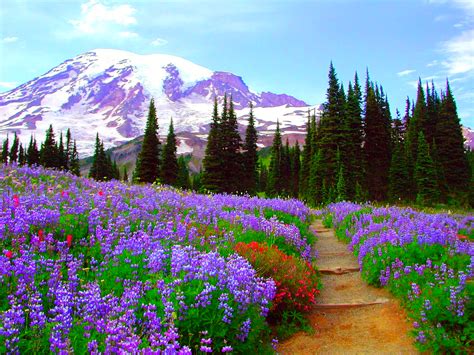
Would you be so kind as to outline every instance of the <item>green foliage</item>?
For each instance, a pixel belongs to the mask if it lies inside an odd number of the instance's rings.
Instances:
[[[269,169],[267,185],[267,191],[270,196],[276,196],[283,192],[283,183],[282,179],[284,178],[282,175],[282,146],[281,135],[279,125],[279,121],[277,121],[277,125],[275,133],[273,140],[272,148],[272,152]]]
[[[177,154],[176,136],[174,132],[173,122],[171,119],[169,127],[169,130],[164,148],[162,154],[161,179],[161,183],[173,186],[177,186],[177,182],[179,169],[177,157],[176,152]]]
[[[420,132],[417,147],[418,147],[417,158],[415,169],[415,175],[414,175],[417,187],[417,202],[420,204],[431,204],[438,199],[439,192],[437,182],[436,168],[430,154],[428,145],[422,132]]]
[[[245,142],[243,146],[243,182],[242,191],[246,192],[250,194],[255,194],[257,190],[258,175],[257,166],[258,161],[257,148],[257,142],[258,136],[257,131],[255,127],[255,122],[253,112],[253,106],[251,102],[250,104],[249,121],[246,129]]]

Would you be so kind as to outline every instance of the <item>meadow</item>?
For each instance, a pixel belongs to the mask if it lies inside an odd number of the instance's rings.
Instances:
[[[19,353],[101,353],[141,351],[145,353],[260,352],[272,352],[275,345],[268,319],[279,320],[288,312],[306,312],[315,302],[320,285],[317,273],[309,263],[315,258],[311,247],[314,238],[308,229],[310,210],[298,200],[265,199],[227,195],[200,195],[155,185],[129,185],[117,181],[99,182],[52,170],[11,165],[0,168],[0,298],[0,352]]]

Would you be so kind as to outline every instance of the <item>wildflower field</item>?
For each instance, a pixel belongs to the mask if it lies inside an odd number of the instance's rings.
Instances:
[[[400,299],[413,321],[413,331],[419,350],[440,353],[470,353],[474,347],[474,286],[473,282],[474,250],[474,216],[420,213],[408,208],[403,209],[394,207],[378,208],[368,205],[361,205],[350,203],[336,203],[328,206],[322,213],[326,225],[334,227],[338,238],[349,243],[349,247],[358,258],[362,276],[369,284],[385,287]]]
[[[41,168],[5,166],[0,168],[0,335],[0,353],[74,353],[161,352],[169,353],[232,352],[272,352],[272,338],[267,319],[271,315],[277,319],[285,311],[307,312],[315,302],[320,285],[317,272],[311,266],[313,237],[308,228],[310,210],[298,200],[263,199],[228,195],[200,195],[157,186],[132,186],[115,181],[103,183]]]

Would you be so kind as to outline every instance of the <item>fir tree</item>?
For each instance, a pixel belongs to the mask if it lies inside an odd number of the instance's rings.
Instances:
[[[279,125],[279,121],[277,121],[277,125],[273,141],[271,153],[270,165],[269,169],[267,186],[267,190],[270,196],[274,196],[279,195],[282,191],[282,174],[281,176],[282,168],[281,170],[282,146],[281,135]]]
[[[26,158],[25,151],[21,143],[20,142],[19,151],[18,160],[18,164],[21,166],[25,165],[26,161]]]
[[[192,178],[192,190],[197,192],[201,192],[203,188],[205,188],[203,184],[203,176],[204,176],[202,171],[201,171],[198,173],[193,175]]]
[[[67,152],[65,149],[63,141],[63,136],[61,131],[60,136],[60,137],[58,145],[58,153],[59,165],[58,167],[63,170],[67,170]]]
[[[259,184],[258,190],[262,192],[264,192],[268,190],[268,170],[266,166],[260,163],[259,166],[259,181],[258,186]]]
[[[282,147],[281,154],[281,163],[280,167],[281,185],[282,192],[287,196],[290,196],[292,191],[291,182],[293,174],[291,168],[291,157],[289,143],[288,139],[286,139],[286,143],[284,147]]]
[[[149,106],[149,110],[142,146],[141,150],[137,158],[135,176],[136,181],[144,183],[153,183],[158,179],[159,175],[160,163],[159,159],[160,151],[160,143],[158,137],[158,126],[155,106],[154,104],[154,100],[152,99]]]
[[[51,124],[46,132],[45,140],[41,146],[40,155],[40,164],[47,168],[60,168],[60,161],[58,149],[55,139],[54,132]]]
[[[345,201],[347,198],[347,192],[345,176],[344,165],[345,167],[343,160],[341,156],[341,152],[338,148],[336,158],[338,169],[337,179],[336,190],[336,201]]]
[[[4,141],[2,147],[1,162],[4,164],[8,164],[9,148],[9,140],[8,135],[7,137]]]
[[[225,179],[223,175],[222,166],[224,164],[222,156],[222,145],[221,124],[218,109],[217,98],[215,98],[214,103],[213,115],[207,142],[203,164],[204,169],[202,177],[202,184],[205,189],[212,192],[221,192],[223,184],[225,183]],[[194,180],[193,183],[193,189],[197,191],[194,186]],[[226,97],[225,100],[224,107],[226,106]]]
[[[464,139],[462,134],[462,130],[459,118],[458,119],[456,104],[448,82],[447,83],[446,92],[441,101],[441,105],[439,115],[439,119],[437,123],[435,140],[437,148],[437,153],[439,160],[443,167],[445,179],[449,190],[459,196],[464,194],[469,188],[469,182],[470,178],[469,167],[464,147]]]
[[[323,150],[319,149],[314,153],[312,157],[310,174],[308,188],[308,203],[311,205],[316,206],[326,201],[326,185],[324,163]]]
[[[66,170],[70,171],[70,165],[72,156],[73,144],[73,143],[70,130],[68,127],[66,134],[66,138],[65,155],[65,160],[64,162]]]
[[[394,147],[389,173],[389,199],[394,202],[401,200],[405,200],[407,196],[409,184],[408,175],[405,152],[404,146],[402,141],[397,141]]]
[[[79,156],[77,151],[76,142],[74,139],[69,165],[69,171],[73,174],[77,176],[80,176],[80,169]]]
[[[243,167],[244,177],[243,191],[244,191],[250,194],[255,194],[257,187],[258,174],[257,169],[257,162],[258,158],[257,153],[257,131],[255,127],[255,124],[253,112],[253,106],[250,102],[249,122],[246,131],[244,148],[243,159]]]
[[[429,147],[425,139],[423,132],[420,132],[417,145],[418,149],[417,154],[417,159],[415,169],[415,178],[417,189],[417,203],[422,204],[431,204],[438,199],[438,190],[436,173],[436,169],[429,152]]]
[[[223,187],[224,192],[233,193],[241,190],[243,177],[242,170],[242,158],[240,153],[241,147],[241,138],[238,130],[237,117],[235,113],[232,96],[229,101],[229,107],[226,116],[225,112],[227,107],[224,107],[223,117],[228,117],[222,123],[222,131],[223,149],[222,151],[224,164],[223,167],[223,172],[226,177],[226,182]]]
[[[161,176],[161,182],[168,185],[175,186],[177,179],[179,170],[177,157],[176,152],[177,154],[176,136],[174,132],[173,122],[171,118],[169,130],[164,148],[163,149],[162,161]]]
[[[89,177],[99,181],[107,181],[112,179],[116,176],[110,156],[106,155],[104,148],[103,142],[99,138],[98,132],[96,138],[95,148],[92,165],[89,171]]]
[[[306,135],[304,144],[303,148],[301,168],[300,179],[300,194],[303,198],[307,199],[308,189],[308,184],[310,175],[312,152],[312,139],[313,135],[311,129],[312,125],[311,124],[311,119],[310,112],[308,109],[308,115],[306,127]]]
[[[189,170],[186,163],[184,156],[179,156],[178,161],[178,173],[176,182],[175,186],[182,189],[190,189],[191,185],[190,181]]]
[[[28,146],[26,155],[27,157],[27,162],[29,166],[34,165],[39,165],[40,163],[40,154],[37,145],[36,139],[35,139],[31,136],[29,145]]]
[[[18,139],[16,132],[15,132],[13,141],[9,154],[9,159],[10,163],[16,163],[18,159],[19,140]]]
[[[292,174],[291,181],[291,193],[292,197],[297,198],[298,198],[299,193],[300,171],[301,167],[300,154],[301,156],[299,144],[297,141],[292,151],[291,158],[291,170]]]
[[[127,182],[129,182],[129,180],[127,166],[124,166],[123,169],[122,181]]]

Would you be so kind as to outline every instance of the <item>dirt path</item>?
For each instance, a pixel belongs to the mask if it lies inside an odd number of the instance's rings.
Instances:
[[[312,226],[318,237],[318,241],[315,246],[318,251],[319,255],[316,265],[322,272],[322,280],[323,286],[317,307],[309,316],[309,321],[315,332],[311,335],[301,332],[281,344],[277,350],[282,354],[418,354],[408,333],[411,327],[403,310],[395,299],[385,290],[369,286],[361,279],[356,258],[347,250],[347,246],[336,239],[333,230],[325,228],[319,220]]]

